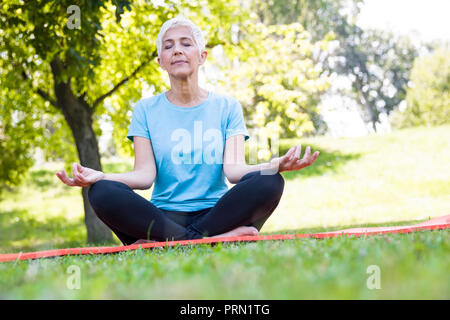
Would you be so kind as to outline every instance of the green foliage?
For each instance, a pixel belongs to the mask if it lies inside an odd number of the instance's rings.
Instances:
[[[407,37],[398,37],[389,32],[377,30],[363,30],[355,24],[363,0],[299,0],[271,1],[253,0],[251,6],[263,23],[272,25],[298,22],[310,33],[313,40],[325,39],[332,34],[337,45],[333,45],[334,49],[329,51],[327,56],[320,60],[321,66],[325,73],[333,76],[337,74],[344,76],[351,81],[351,90],[339,90],[338,94],[350,97],[359,105],[365,121],[375,126],[381,113],[390,114],[406,96],[406,86],[409,80],[409,75],[418,50]],[[321,124],[315,122],[316,128]]]
[[[397,111],[393,119],[393,125],[398,128],[417,126],[421,125],[432,126],[444,124],[450,122],[450,53],[449,47],[436,49],[433,53],[416,59],[411,72],[411,85],[407,88],[406,105],[406,109]]]
[[[349,1],[345,0],[297,0],[271,1],[253,0],[249,2],[250,10],[257,19],[258,22],[268,26],[290,25],[298,23],[302,26],[297,31],[307,33],[309,39],[312,43],[316,43],[317,41],[328,42],[336,39],[336,35],[339,35],[341,30],[351,21],[352,21],[359,11],[359,5],[362,0],[353,0]],[[312,94],[309,96],[314,96],[309,106],[305,108],[305,104],[299,105],[300,111],[308,115],[308,121],[313,124],[315,130],[307,130],[302,134],[323,134],[327,129],[327,125],[316,108],[323,91],[318,91],[316,95]],[[316,51],[312,60],[315,68],[321,76],[322,80],[326,79],[327,75],[331,75],[334,71],[335,66],[331,67],[327,60],[335,54],[329,50]],[[289,135],[293,135],[292,131]]]
[[[251,11],[255,12],[261,22],[267,25],[288,24],[298,22],[310,33],[314,41],[321,40],[333,30],[335,33],[350,21],[352,21],[359,11],[359,6],[364,0],[290,0],[276,1],[252,0],[250,3]]]
[[[316,56],[327,49],[327,40],[311,43],[309,34],[302,27],[299,23],[267,26],[261,23],[255,22],[241,27],[240,32],[241,36],[240,45],[232,52],[234,56],[228,54],[228,59],[215,62],[220,66],[226,80],[221,82],[222,90],[232,93],[242,104],[247,126],[250,130],[255,129],[261,141],[257,144],[265,154],[260,157],[267,160],[269,154],[269,137],[300,137],[315,131],[311,116],[317,112],[316,108],[319,100],[319,95],[329,87],[328,78],[321,75],[322,71],[315,63]]]
[[[25,108],[32,110],[33,107],[28,99],[22,100],[23,104],[20,104],[19,108],[5,108],[10,101],[5,101],[5,90],[2,90],[0,100],[1,107],[0,108],[0,182],[8,186],[19,185],[25,173],[33,164],[33,143],[37,142],[37,136],[41,134],[41,130],[34,125],[39,124],[38,114],[34,114],[34,118],[25,116],[26,112]],[[16,97],[21,100],[24,97]],[[14,92],[9,92],[9,94],[14,94]],[[4,189],[1,187],[0,192]]]
[[[0,97],[1,106],[0,117],[0,144],[2,153],[0,182],[12,185],[20,183],[20,178],[33,163],[33,155],[37,147],[43,150],[47,159],[66,159],[68,163],[78,159],[72,134],[62,114],[55,95],[55,82],[71,81],[74,90],[86,90],[92,80],[93,70],[101,59],[101,53],[97,50],[99,43],[99,8],[105,5],[103,1],[82,1],[77,3],[82,9],[81,25],[78,29],[70,30],[67,26],[67,8],[74,3],[70,1],[51,2],[47,1],[3,1],[0,7],[0,19],[2,26],[0,30]],[[61,59],[64,66],[59,74],[53,73],[50,66],[56,57]],[[114,1],[118,4],[123,4],[127,1]]]
[[[167,2],[165,7],[155,5],[152,9],[148,3],[133,3],[132,10],[124,14],[120,25],[112,23],[106,18],[103,28],[105,35],[103,53],[104,51],[103,64],[96,70],[100,80],[97,84],[106,88],[98,88],[97,91],[105,91],[134,70],[142,63],[146,62],[140,70],[138,75],[128,80],[126,85],[119,89],[115,94],[111,96],[96,114],[100,115],[104,114],[112,121],[114,129],[114,140],[120,155],[132,155],[132,145],[126,137],[132,113],[132,105],[141,98],[144,90],[149,90],[157,94],[169,89],[170,85],[166,73],[158,65],[156,59],[156,38],[161,26],[165,21],[181,13],[198,25],[205,35],[207,51],[220,44],[227,46],[232,51],[234,46],[232,42],[230,29],[232,24],[245,22],[246,11],[239,15],[234,14],[239,10],[237,1],[222,2],[218,1],[200,1],[183,1],[178,5],[173,2]]]
[[[34,146],[44,143],[42,137],[43,130],[41,126],[42,120],[39,113],[39,104],[44,104],[38,99],[29,93],[27,84],[23,82],[13,73],[1,74],[0,81],[0,85],[7,81],[16,83],[17,90],[11,90],[5,86],[0,86],[0,183],[9,186],[19,185],[27,170],[32,166],[33,162]],[[0,71],[6,64],[4,60],[0,60]]]
[[[134,103],[141,98],[143,89],[151,88],[156,94],[169,88],[156,61],[156,37],[163,22],[181,13],[190,18],[206,32],[209,47],[231,41],[230,25],[243,18],[235,13],[239,8],[237,2],[167,1],[159,4],[149,1],[79,1],[75,4],[80,8],[80,28],[68,28],[67,24],[70,14],[67,9],[74,1],[29,1],[23,2],[11,0],[2,2],[0,9],[0,75],[1,112],[0,121],[0,145],[7,157],[0,162],[0,182],[19,183],[18,173],[26,171],[33,163],[32,156],[36,147],[43,149],[47,160],[64,159],[67,167],[78,158],[73,131],[82,124],[69,125],[72,115],[68,114],[69,103],[76,101],[92,114],[95,135],[101,135],[99,119],[103,118],[112,122],[114,129],[113,138],[118,145],[120,154],[132,154],[132,144],[126,139],[126,135]],[[8,119],[20,109],[22,122],[12,122]],[[56,84],[64,86],[70,91],[58,96]]]

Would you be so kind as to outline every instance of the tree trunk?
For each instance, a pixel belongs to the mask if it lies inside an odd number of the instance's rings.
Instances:
[[[98,143],[92,125],[92,108],[81,98],[77,99],[73,93],[70,84],[70,80],[66,83],[57,81],[61,66],[58,60],[51,63],[55,81],[55,91],[58,107],[62,112],[72,132],[76,145],[81,165],[97,170],[102,171]],[[84,205],[85,217],[85,222],[87,229],[87,243],[97,243],[112,242],[112,231],[97,217],[88,199],[88,188],[82,188],[82,196]]]
[[[81,165],[91,168],[95,170],[102,171],[98,143],[92,127],[92,114],[81,105],[84,105],[75,99],[66,103],[67,109],[63,111],[65,117],[72,131],[75,141]],[[111,231],[96,215],[90,204],[88,197],[88,188],[82,188],[82,193],[85,215],[85,222],[87,229],[87,239],[88,243],[108,242],[112,242],[112,235]]]

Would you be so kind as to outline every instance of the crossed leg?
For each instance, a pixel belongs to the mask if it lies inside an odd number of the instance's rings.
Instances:
[[[254,228],[259,231],[278,205],[284,189],[284,180],[280,173],[272,175],[261,175],[259,171],[249,173],[242,177],[240,181],[223,195],[212,209],[206,214],[187,227],[188,230],[197,232],[205,237],[212,236],[229,236],[236,235],[236,232],[242,231],[245,226]]]
[[[101,180],[91,186],[88,193],[90,202],[97,215],[118,237],[126,246],[142,239],[161,241],[172,240],[195,239],[213,236],[228,236],[250,234],[260,229],[275,209],[279,202],[284,188],[284,179],[279,173],[272,175],[261,175],[259,171],[247,174],[220,199],[213,208],[186,227],[179,224],[167,217],[163,211],[155,206],[149,201],[136,193],[125,184],[117,181]]]

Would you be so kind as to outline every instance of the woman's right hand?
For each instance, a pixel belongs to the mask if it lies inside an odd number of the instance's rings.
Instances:
[[[104,178],[105,174],[103,172],[88,168],[84,167],[77,163],[73,163],[73,178],[69,178],[67,174],[64,169],[58,172],[56,172],[56,176],[64,183],[69,186],[87,187],[96,182]]]

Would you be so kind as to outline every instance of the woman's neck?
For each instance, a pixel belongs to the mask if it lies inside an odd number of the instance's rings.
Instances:
[[[166,92],[166,96],[170,101],[176,105],[189,106],[195,106],[203,102],[208,96],[208,91],[205,90],[199,87],[198,84],[192,85],[187,84],[189,83],[180,83],[176,84],[172,84],[171,89]]]

